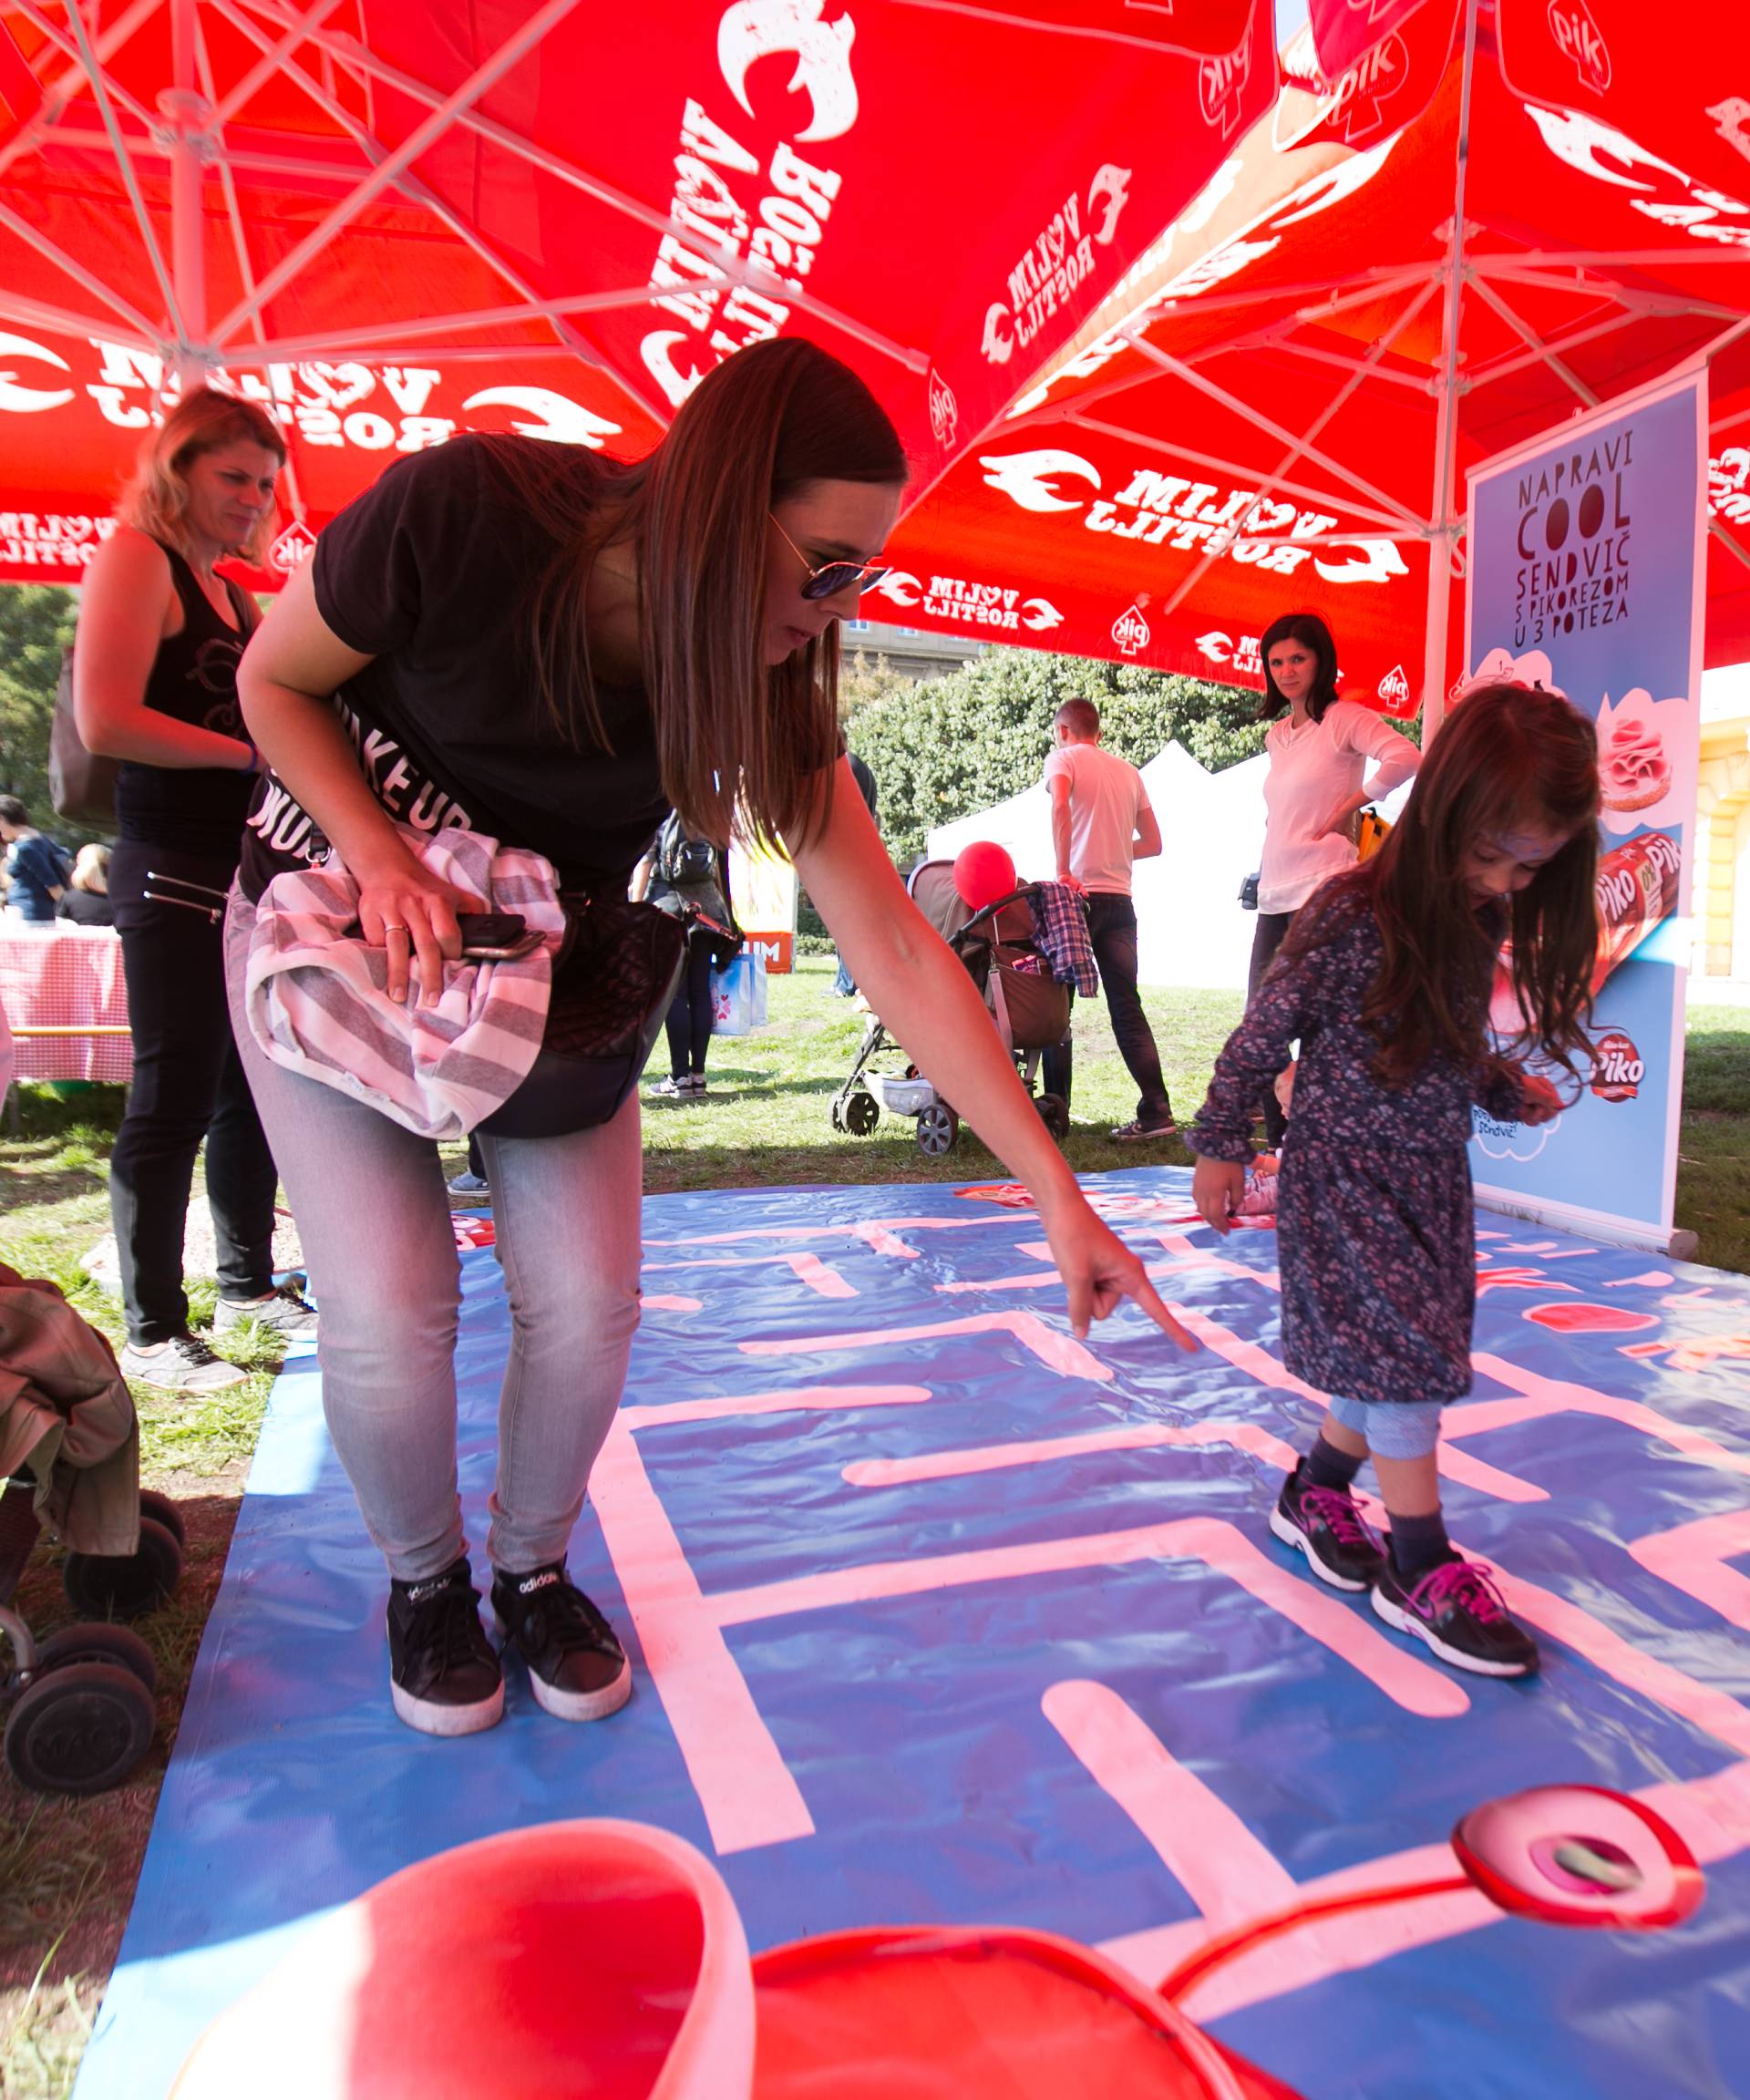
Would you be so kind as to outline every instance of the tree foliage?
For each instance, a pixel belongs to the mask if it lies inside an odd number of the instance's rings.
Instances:
[[[49,735],[64,647],[72,641],[76,603],[70,592],[55,586],[0,586],[0,788],[23,799],[34,821],[69,837],[74,830],[56,820],[48,798],[47,767]]]
[[[998,648],[944,676],[910,685],[891,674],[880,689],[860,691],[846,722],[850,743],[876,774],[882,835],[898,864],[906,868],[922,853],[930,829],[1005,799],[1036,782],[1051,746],[1053,717],[1065,700],[1086,696],[1100,709],[1104,746],[1139,767],[1175,739],[1211,771],[1220,770],[1261,750],[1265,726],[1255,722],[1257,695],[1239,689],[1107,662]]]

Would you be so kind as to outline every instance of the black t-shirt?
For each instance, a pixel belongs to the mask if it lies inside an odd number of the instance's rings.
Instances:
[[[425,832],[458,823],[553,860],[566,887],[621,889],[668,811],[643,686],[597,684],[597,700],[612,749],[574,747],[559,730],[539,692],[527,639],[529,595],[556,551],[552,532],[532,508],[516,499],[480,438],[465,437],[397,462],[324,530],[313,555],[315,600],[324,621],[346,646],[374,658],[335,698],[379,803],[400,822]],[[281,783],[271,775],[262,781],[245,839],[241,880],[252,899],[277,872],[324,858],[327,843]],[[491,445],[542,445],[542,440],[493,439]],[[596,470],[580,456],[579,475]]]

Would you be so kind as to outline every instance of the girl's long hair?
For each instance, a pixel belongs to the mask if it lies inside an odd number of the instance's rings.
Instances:
[[[161,542],[167,540],[186,553],[184,522],[189,496],[187,471],[199,456],[245,441],[269,451],[283,465],[289,449],[283,434],[264,409],[247,400],[202,387],[189,391],[141,445],[135,471],[118,499],[117,514],[122,522]],[[246,543],[225,551],[258,567],[262,562],[274,527],[272,508],[263,513]]]
[[[866,386],[848,366],[803,338],[780,338],[752,346],[723,361],[693,391],[657,448],[634,465],[597,458],[582,471],[575,453],[500,443],[494,454],[519,499],[540,506],[561,546],[529,600],[531,649],[542,695],[560,731],[575,745],[608,747],[590,661],[586,600],[595,560],[609,544],[631,549],[638,575],[641,653],[664,789],[691,829],[724,847],[738,811],[757,837],[798,840],[821,814],[811,803],[818,774],[833,764],[838,750],[838,623],[775,667],[762,658],[763,613],[773,506],[823,479],[902,487],[909,470],[898,433]]]
[[[1327,709],[1337,698],[1338,659],[1333,637],[1323,617],[1309,612],[1298,612],[1282,616],[1271,624],[1261,640],[1260,650],[1263,663],[1266,692],[1254,720],[1271,721],[1289,711],[1292,704],[1279,690],[1267,664],[1270,649],[1286,640],[1295,640],[1312,650],[1318,662],[1313,687],[1306,702],[1308,714],[1314,723],[1321,722]]]
[[[1479,842],[1538,830],[1566,837],[1567,842],[1507,904],[1508,964],[1524,1024],[1514,1047],[1549,1055],[1578,1079],[1574,1057],[1590,1050],[1585,1032],[1598,938],[1596,877],[1599,789],[1594,727],[1561,696],[1514,684],[1478,687],[1460,701],[1425,757],[1404,811],[1374,860],[1324,891],[1353,886],[1366,896],[1380,927],[1384,954],[1362,1015],[1381,1045],[1374,1069],[1385,1085],[1405,1085],[1431,1055],[1443,1051],[1467,1065],[1482,1057],[1503,914],[1479,913],[1462,873],[1466,856]],[[1314,909],[1292,928],[1288,945],[1302,952],[1319,944],[1321,912]]]

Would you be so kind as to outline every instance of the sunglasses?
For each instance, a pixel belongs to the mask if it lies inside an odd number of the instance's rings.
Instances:
[[[805,601],[816,602],[835,596],[854,587],[860,591],[874,587],[890,571],[891,564],[877,561],[834,561],[815,567],[809,564],[807,556],[773,516],[768,512],[772,523],[807,571],[799,593]]]

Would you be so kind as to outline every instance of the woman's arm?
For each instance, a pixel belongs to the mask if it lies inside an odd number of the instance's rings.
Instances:
[[[654,851],[643,857],[637,864],[630,880],[628,894],[630,901],[638,902],[644,901],[654,869]]]
[[[278,777],[315,820],[360,888],[360,924],[365,942],[388,948],[388,992],[398,1000],[407,996],[410,952],[428,1002],[442,990],[442,961],[460,956],[456,911],[473,908],[461,892],[432,877],[404,844],[365,778],[350,739],[331,703],[335,689],[374,660],[344,644],[321,617],[308,561],[293,575],[246,649],[238,672],[238,687],[250,732]],[[386,931],[406,929],[407,942],[386,942]]]
[[[795,855],[800,878],[834,937],[847,967],[881,1021],[934,1086],[1032,1191],[1068,1293],[1072,1326],[1078,1335],[1129,1296],[1185,1349],[1196,1346],[1149,1285],[1140,1261],[1095,1215],[1027,1096],[967,971],[907,897],[856,787],[848,761],[840,759],[826,829]]]
[[[1416,771],[1422,754],[1409,739],[1392,728],[1382,715],[1359,702],[1339,702],[1344,712],[1339,722],[1333,724],[1339,744],[1364,764],[1370,758],[1375,761],[1375,769],[1354,792],[1335,805],[1325,820],[1323,831],[1346,835],[1349,821],[1361,808],[1382,800]]]
[[[95,754],[174,769],[251,770],[256,757],[249,744],[149,709],[144,697],[175,593],[169,560],[162,549],[140,532],[120,526],[99,549],[84,573],[74,660],[74,709],[80,740]]]

